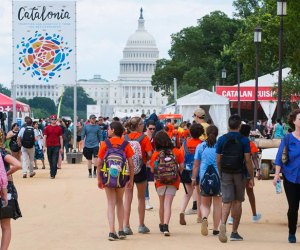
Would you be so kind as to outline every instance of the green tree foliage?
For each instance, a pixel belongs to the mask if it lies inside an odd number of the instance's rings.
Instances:
[[[4,93],[3,94],[10,97],[11,95],[11,91],[0,83],[0,93]]]
[[[22,98],[18,98],[17,100],[24,103],[29,105],[31,109],[31,112],[33,112],[35,118],[43,118],[48,117],[53,114],[56,114],[56,107],[54,102],[52,99],[45,97],[35,97],[31,99]]]
[[[167,95],[172,94],[173,79],[176,78],[178,83],[178,98],[200,88],[209,89],[215,83],[217,78],[219,78],[223,67],[234,68],[232,60],[227,60],[226,56],[222,57],[224,46],[228,46],[233,42],[235,33],[241,28],[241,22],[235,19],[231,19],[225,14],[219,11],[215,11],[198,20],[198,25],[186,28],[177,33],[172,35],[172,43],[169,53],[171,60],[162,59],[157,62],[155,73],[152,78],[152,84],[156,91],[161,90]],[[231,71],[228,75],[228,82],[235,82],[236,74]]]
[[[93,99],[89,97],[82,87],[77,87],[77,114],[79,119],[83,118],[84,120],[86,117],[86,108],[88,104],[91,105],[97,103]],[[72,116],[73,114],[74,100],[74,88],[72,87],[66,87],[64,92],[63,95],[61,109],[61,116]]]

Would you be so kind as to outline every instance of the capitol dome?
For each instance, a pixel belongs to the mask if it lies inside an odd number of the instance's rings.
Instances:
[[[157,48],[155,39],[151,34],[146,31],[145,26],[145,21],[143,17],[143,8],[140,11],[140,16],[138,20],[138,29],[128,39],[125,47],[123,51],[123,58],[120,62],[120,71],[119,80],[150,80],[154,73],[156,62],[159,58],[159,52]]]

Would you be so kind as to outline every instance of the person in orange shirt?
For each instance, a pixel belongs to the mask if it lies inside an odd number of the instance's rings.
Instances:
[[[174,125],[172,124],[171,119],[167,119],[166,121],[166,125],[165,126],[169,128],[169,133],[172,134],[173,134],[174,129]]]
[[[175,183],[168,185],[163,184],[156,180],[155,185],[159,199],[160,205],[159,212],[160,222],[159,227],[161,232],[166,236],[170,236],[169,228],[168,226],[170,221],[171,215],[171,209],[173,200],[177,190],[179,189],[180,181],[179,174]],[[155,163],[159,156],[160,150],[171,150],[179,166],[179,170],[181,173],[184,168],[183,164],[184,160],[183,156],[180,150],[174,147],[168,135],[163,131],[159,131],[155,136],[155,144],[156,150],[153,154],[151,158],[150,165],[153,172],[154,172]]]
[[[180,224],[182,225],[186,225],[185,216],[184,214],[187,206],[191,197],[193,194],[194,187],[192,185],[192,180],[191,180],[193,168],[195,151],[197,146],[202,142],[199,138],[204,132],[204,128],[200,124],[194,123],[190,128],[190,133],[192,137],[192,138],[186,140],[181,147],[180,151],[184,157],[184,169],[182,173],[182,177],[181,179],[182,183],[186,185],[187,192],[184,196],[182,201],[180,213]],[[202,219],[201,218],[200,207],[200,196],[201,195],[197,194],[197,210],[198,218]]]
[[[123,198],[125,187],[121,188],[113,188],[105,187],[100,176],[100,172],[104,164],[105,156],[108,149],[106,142],[107,141],[103,141],[100,146],[99,150],[98,155],[99,160],[97,168],[98,183],[98,187],[102,189],[105,188],[108,204],[108,218],[110,230],[109,236],[109,240],[112,241],[126,238],[126,235],[123,230],[124,209],[123,202]],[[119,122],[112,122],[108,128],[108,134],[109,140],[113,147],[120,147],[125,140],[121,138],[123,134],[124,130],[123,125]],[[132,189],[133,185],[134,172],[134,168],[132,160],[134,153],[131,147],[128,143],[124,149],[125,154],[128,162],[130,176],[129,180],[126,184],[126,189]],[[115,211],[116,209],[119,226],[119,230],[118,235],[116,234],[114,220],[115,222]]]
[[[149,137],[143,134],[144,123],[141,117],[133,117],[127,122],[127,127],[130,132],[128,135],[129,140],[137,140],[140,136],[144,135],[144,138],[139,142],[140,144],[142,154],[143,164],[142,168],[138,174],[134,175],[134,182],[137,188],[138,203],[139,223],[138,232],[145,234],[151,231],[146,227],[144,223],[145,213],[145,194],[147,182],[147,171],[146,166],[147,160],[151,158],[153,150]],[[125,189],[125,198],[124,207],[125,211],[124,222],[124,232],[128,235],[132,235],[133,233],[130,227],[130,221],[131,205],[133,197],[133,189]]]

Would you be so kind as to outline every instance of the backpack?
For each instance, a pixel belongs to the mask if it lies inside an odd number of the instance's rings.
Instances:
[[[143,164],[142,152],[140,142],[144,139],[146,135],[145,134],[141,134],[137,139],[130,139],[127,133],[124,138],[125,140],[125,141],[129,142],[134,152],[134,154],[132,157],[133,162],[134,166],[134,175],[138,174],[141,170],[144,163]]]
[[[186,139],[183,143],[184,149],[184,163],[185,169],[191,171],[193,168],[194,161],[195,151],[194,152],[190,152],[187,147],[187,142]]]
[[[163,184],[167,185],[175,183],[177,179],[178,170],[179,168],[174,155],[171,149],[167,150],[160,150],[158,158],[156,162],[155,160],[154,169],[154,176],[156,180]]]
[[[244,165],[244,154],[242,145],[240,141],[241,137],[243,136],[239,135],[235,138],[230,136],[227,134],[223,135],[228,138],[227,139],[222,148],[221,167],[222,172],[227,173],[241,173],[243,169]]]
[[[214,167],[214,165],[209,165],[206,170],[202,179],[201,180],[200,185],[201,193],[206,194],[204,195],[214,196],[220,194],[220,185],[221,187],[219,175]]]
[[[129,173],[127,170],[125,150],[125,147],[129,144],[127,143],[129,142],[125,141],[120,145],[117,146],[119,147],[113,147],[109,139],[105,140],[105,141],[107,148],[106,155],[105,153],[104,160],[104,164],[100,172],[100,176],[104,185],[107,187],[112,188],[121,188],[125,187],[126,184],[129,179]]]
[[[35,140],[35,136],[34,129],[33,127],[29,127],[27,126],[24,131],[21,143],[24,148],[32,148],[34,146]]]

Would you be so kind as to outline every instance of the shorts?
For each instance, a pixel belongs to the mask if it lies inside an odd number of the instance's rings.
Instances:
[[[158,187],[156,191],[158,192],[156,193],[160,196],[169,195],[175,196],[177,190],[175,186],[171,185],[163,185],[165,186]]]
[[[147,171],[146,166],[144,163],[139,173],[135,175],[134,176],[134,183],[141,183],[147,180]]]
[[[77,136],[77,142],[80,142],[81,140],[81,136]]]
[[[233,174],[225,173],[221,173],[221,181],[222,201],[225,203],[231,202],[236,200],[237,201],[243,202],[245,199],[245,194],[246,180],[248,180],[244,177],[243,173]]]
[[[98,156],[99,146],[96,147],[92,148],[90,148],[84,147],[83,150],[83,154],[87,160],[92,160],[93,155],[95,157],[93,158],[98,158]]]

